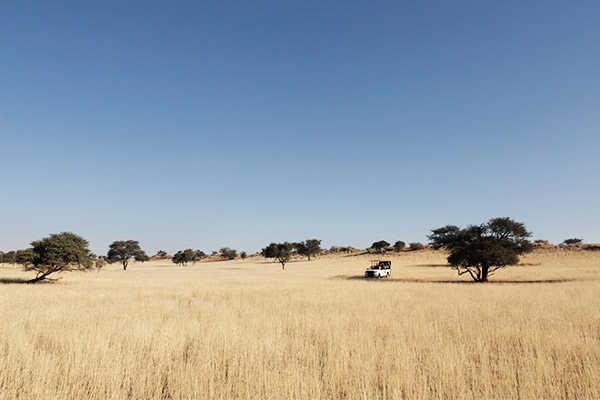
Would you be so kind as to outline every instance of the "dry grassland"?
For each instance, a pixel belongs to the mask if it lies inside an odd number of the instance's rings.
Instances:
[[[522,259],[524,265],[500,271],[490,279],[508,283],[458,284],[455,272],[441,266],[445,256],[436,252],[405,253],[393,258],[393,278],[371,281],[359,279],[372,256],[328,257],[289,263],[283,272],[278,264],[256,259],[175,267],[171,262],[134,263],[127,272],[119,270],[116,265],[100,272],[69,273],[59,283],[38,285],[0,284],[0,399],[399,399],[403,398],[454,399],[600,399],[600,255],[596,252],[540,252]],[[0,278],[25,277],[15,268],[0,268]]]

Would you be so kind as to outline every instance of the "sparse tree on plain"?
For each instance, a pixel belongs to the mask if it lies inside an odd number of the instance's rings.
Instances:
[[[397,241],[393,246],[396,252],[402,252],[405,247],[405,242],[401,241]]]
[[[61,232],[63,233],[54,234],[36,241],[31,242],[31,248],[17,252],[17,262],[22,265],[25,271],[36,271],[36,277],[28,282],[35,283],[47,279],[49,275],[59,272],[78,270],[86,270],[93,268],[95,256],[88,248],[89,242],[78,235],[68,232]]]
[[[409,247],[411,251],[420,250],[424,249],[425,247],[422,243],[418,242],[413,242],[409,244]]]
[[[286,263],[290,260],[292,252],[294,248],[294,243],[285,242],[283,243],[272,243],[261,251],[261,255],[267,258],[275,258],[282,265],[282,269],[284,269]]]
[[[8,251],[2,255],[2,264],[6,263],[10,264],[14,264],[15,263],[16,251]]]
[[[312,256],[319,254],[321,250],[320,243],[321,245],[321,240],[313,239],[308,239],[308,240],[301,242],[293,244],[298,254],[308,257],[308,261],[310,261]]]
[[[237,256],[237,250],[229,248],[230,247],[225,247],[221,248],[219,253],[221,257],[231,260],[235,259]]]
[[[139,259],[145,257],[146,253],[141,249],[138,241],[134,240],[128,240],[126,241],[116,241],[111,244],[108,251],[107,256],[107,263],[113,263],[118,262],[122,264],[124,270],[126,270],[129,262],[132,259]]]
[[[190,249],[187,249],[182,251],[178,251],[174,256],[172,260],[173,263],[184,266],[185,264],[186,266],[188,262],[195,262],[196,258],[196,254],[194,250]]]
[[[371,247],[374,250],[378,252],[382,253],[384,252],[386,248],[390,246],[390,243],[384,240],[379,240],[381,241],[374,242]]]
[[[532,250],[532,245],[527,238],[532,234],[527,231],[523,223],[516,222],[508,218],[495,218],[480,225],[471,225],[464,229],[451,225],[432,230],[432,234],[428,236],[431,246],[435,249],[445,249],[451,253],[447,258],[451,268],[456,270],[459,275],[467,273],[477,282],[485,282],[492,273],[509,265],[517,264],[520,255]]]
[[[133,257],[135,261],[143,263],[150,260],[150,257],[144,252],[140,253]]]
[[[199,250],[196,250],[194,253],[195,256],[194,257],[193,263],[195,264],[196,261],[200,261],[202,259],[206,257],[206,255],[203,251]]]
[[[565,245],[574,245],[581,244],[583,241],[583,239],[577,238],[571,238],[569,239],[565,239],[562,243]]]
[[[165,251],[161,250],[159,250],[154,257],[155,257],[161,260],[166,258],[167,254]]]

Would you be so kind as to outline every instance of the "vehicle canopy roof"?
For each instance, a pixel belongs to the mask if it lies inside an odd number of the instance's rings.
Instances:
[[[391,267],[391,261],[384,260],[386,261],[380,260],[375,260],[371,261],[371,269],[390,269]]]

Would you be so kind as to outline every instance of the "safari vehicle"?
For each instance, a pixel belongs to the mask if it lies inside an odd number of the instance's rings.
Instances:
[[[391,261],[385,261],[375,260],[371,261],[371,265],[365,272],[365,277],[370,278],[376,278],[389,277],[391,273]]]

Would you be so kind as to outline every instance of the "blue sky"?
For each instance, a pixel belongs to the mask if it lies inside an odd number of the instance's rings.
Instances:
[[[477,224],[504,215],[525,223],[535,236],[557,243],[569,237],[581,237],[587,242],[600,242],[600,159],[600,5],[596,2],[368,1],[171,1],[44,2],[23,0],[0,4],[0,178],[2,185],[0,216],[0,251],[27,247],[28,243],[54,232],[71,231],[88,238],[94,251],[103,255],[113,240],[137,239],[150,254],[162,249],[171,252],[188,247],[211,251],[226,246],[253,252],[273,241],[321,238],[324,246],[351,245],[364,248],[379,239],[425,242],[429,230],[448,224]]]

